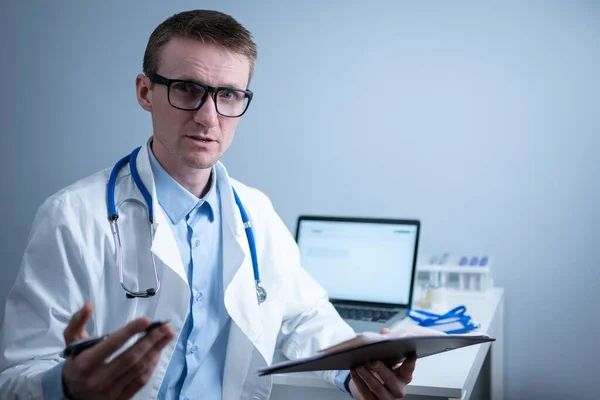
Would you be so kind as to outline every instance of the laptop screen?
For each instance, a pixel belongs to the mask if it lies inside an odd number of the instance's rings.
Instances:
[[[399,304],[409,306],[412,288],[418,243],[419,221],[360,220],[342,219],[317,219],[320,217],[300,217],[297,226],[296,239],[300,250],[302,265],[313,278],[324,287],[331,299]]]

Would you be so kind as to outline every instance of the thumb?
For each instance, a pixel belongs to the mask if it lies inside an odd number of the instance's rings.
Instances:
[[[388,328],[383,328],[380,332],[380,334],[386,334],[390,333],[390,329]]]
[[[68,345],[72,342],[78,340],[86,338],[88,335],[85,329],[87,322],[92,314],[92,305],[90,302],[86,302],[82,308],[75,313],[69,322],[63,333],[64,335],[65,344]]]

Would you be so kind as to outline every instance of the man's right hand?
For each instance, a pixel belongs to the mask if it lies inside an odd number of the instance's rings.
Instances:
[[[166,324],[152,330],[129,348],[109,362],[105,361],[133,336],[144,331],[150,326],[151,322],[148,318],[142,317],[131,322],[119,330],[111,334],[108,338],[73,358],[69,358],[64,365],[62,377],[65,396],[71,399],[128,399],[134,396],[149,380],[160,358],[161,351],[174,337],[174,331]],[[80,311],[75,314],[64,331],[66,345],[75,340],[86,337],[85,326],[91,314],[91,306],[87,303]]]

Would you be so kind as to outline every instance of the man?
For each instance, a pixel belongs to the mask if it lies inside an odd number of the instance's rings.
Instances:
[[[248,89],[257,53],[249,32],[229,16],[213,11],[188,11],[169,18],[155,29],[149,40],[143,62],[143,74],[136,78],[138,104],[152,115],[153,135],[114,176],[114,202],[119,218],[108,220],[111,199],[110,168],[82,180],[49,197],[37,213],[18,278],[8,297],[0,347],[0,398],[88,399],[155,398],[269,398],[271,377],[258,377],[257,370],[270,363],[277,345],[289,359],[303,357],[355,335],[328,303],[326,292],[302,270],[296,244],[265,195],[230,178],[219,159],[231,144],[239,118],[246,112],[253,94]],[[414,357],[395,370],[378,364],[349,371],[325,371],[321,376],[358,399],[402,398],[415,366]],[[63,359],[58,355],[64,346],[89,335],[110,334],[107,339],[75,356]],[[250,245],[235,194],[249,215],[254,235],[258,267],[255,272]],[[170,322],[143,334],[152,321]],[[266,300],[259,297],[258,288],[266,290]],[[151,291],[136,293],[142,287],[152,287]],[[145,189],[138,188],[137,174]]]

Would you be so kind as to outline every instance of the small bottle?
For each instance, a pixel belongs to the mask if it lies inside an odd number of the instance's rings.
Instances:
[[[442,285],[438,285],[438,286],[430,288],[431,298],[431,308],[438,310],[442,312],[447,309],[447,291],[446,287]]]
[[[432,304],[431,293],[429,286],[429,283],[425,283],[422,287],[421,294],[421,296],[419,300],[419,307],[423,309],[430,309]]]
[[[447,292],[445,284],[443,283],[438,274],[434,274],[430,280],[428,284],[428,289],[430,294],[431,304],[431,309],[442,310],[446,308],[447,296]]]

